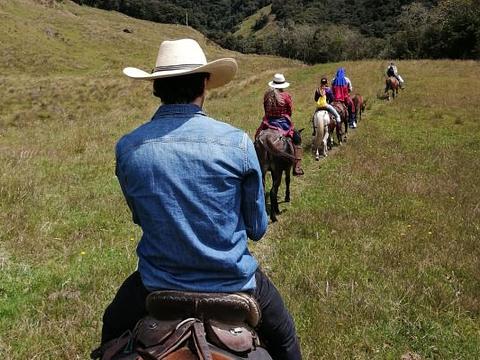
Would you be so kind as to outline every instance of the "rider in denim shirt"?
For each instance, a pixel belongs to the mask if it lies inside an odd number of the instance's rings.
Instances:
[[[102,344],[120,336],[127,330],[132,330],[137,322],[146,315],[145,300],[150,292],[156,290],[179,290],[202,292],[248,292],[256,299],[262,312],[262,320],[257,330],[274,359],[296,360],[302,359],[293,321],[274,285],[259,268],[257,262],[247,248],[247,239],[258,240],[266,233],[268,220],[265,208],[261,171],[253,144],[245,132],[207,116],[202,110],[206,89],[220,86],[229,82],[235,75],[237,65],[234,59],[221,59],[208,64],[199,44],[189,38],[175,41],[166,41],[161,44],[155,68],[151,74],[135,68],[124,68],[124,73],[131,78],[153,80],[154,95],[160,98],[163,104],[149,121],[121,138],[116,147],[116,173],[134,221],[142,228],[143,234],[137,247],[138,269],[125,280],[103,315]]]
[[[150,121],[122,138],[117,145],[117,175],[127,201],[131,205],[134,221],[142,227],[143,235],[137,248],[138,268],[146,289],[170,289],[211,292],[230,292],[251,290],[255,288],[254,274],[258,266],[257,262],[249,252],[246,244],[248,238],[259,240],[268,228],[262,184],[262,176],[253,144],[246,133],[226,124],[207,117],[196,104],[170,104],[161,106]]]

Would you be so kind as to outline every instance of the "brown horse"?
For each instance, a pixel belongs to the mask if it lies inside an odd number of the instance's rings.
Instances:
[[[132,332],[127,332],[118,338],[107,342],[91,354],[91,359],[112,360],[237,360],[243,359],[266,360],[273,360],[265,348],[261,346],[259,337],[255,330],[261,319],[261,314],[259,306],[255,299],[246,293],[200,293],[173,291],[154,291],[147,296],[146,303],[146,316],[139,320]]]
[[[366,101],[360,94],[356,94],[352,99],[353,102],[355,107],[356,119],[357,123],[361,120],[362,116],[362,114],[365,110],[366,106]]]
[[[344,133],[343,140],[345,141],[347,136],[348,130],[348,124],[349,114],[347,106],[341,101],[333,101],[331,104],[337,111],[339,114],[343,124],[344,124]]]
[[[270,217],[272,222],[277,221],[276,215],[280,213],[278,205],[278,190],[281,184],[282,174],[285,173],[286,192],[285,197],[285,202],[290,202],[290,173],[295,160],[293,148],[292,140],[282,135],[281,131],[269,128],[261,131],[258,136],[254,144],[261,168],[264,189],[265,191],[266,173],[270,171],[272,178],[272,187],[270,191]]]
[[[393,99],[398,95],[399,87],[399,81],[393,76],[389,76],[391,77],[386,78],[385,85],[385,91],[384,91],[387,96],[387,99],[390,100],[390,95],[389,91],[391,91],[391,94]]]

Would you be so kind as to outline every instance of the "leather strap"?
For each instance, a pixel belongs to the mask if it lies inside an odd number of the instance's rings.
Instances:
[[[117,354],[128,344],[131,339],[131,335],[132,335],[130,331],[127,331],[118,338],[110,341],[103,345],[100,351],[104,349],[103,353],[101,357],[101,360],[110,360]]]
[[[212,356],[206,339],[206,335],[204,326],[202,322],[194,322],[193,327],[194,341],[200,360],[212,360]]]

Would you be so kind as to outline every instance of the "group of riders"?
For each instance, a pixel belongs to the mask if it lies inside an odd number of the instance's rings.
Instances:
[[[208,62],[199,44],[193,38],[161,42],[154,70],[150,73],[133,67],[124,68],[123,73],[131,79],[152,81],[153,95],[161,100],[161,104],[151,119],[121,138],[116,145],[116,175],[135,224],[141,227],[142,234],[137,247],[138,266],[122,284],[103,314],[101,346],[90,354],[93,359],[213,359],[212,353],[217,352],[225,359],[249,358],[254,359],[301,360],[302,356],[293,320],[279,292],[248,249],[248,239],[259,241],[267,231],[268,223],[261,169],[253,142],[244,131],[210,117],[203,110],[207,90],[225,85],[233,79],[238,68],[235,58],[226,58]],[[290,85],[282,74],[275,74],[264,97],[265,114],[256,135],[264,129],[273,127],[292,139],[297,161],[293,174],[302,175],[300,137],[292,121],[293,101],[286,90]],[[341,67],[329,87],[327,78],[323,76],[313,97],[318,107],[332,112],[338,124],[340,115],[329,104],[334,100],[344,102],[350,111],[350,127],[356,128],[355,109],[350,96],[352,85]],[[238,294],[235,304],[248,302],[247,328],[232,318],[232,310],[225,310],[231,294]],[[204,304],[216,310],[214,315],[201,310]],[[179,307],[185,317],[177,317]],[[225,356],[226,351],[239,356]],[[187,304],[192,311],[183,311]]]
[[[295,129],[292,119],[293,102],[290,94],[285,90],[290,85],[285,79],[283,74],[278,73],[274,75],[273,80],[269,82],[269,88],[265,93],[263,102],[265,114],[260,125],[255,134],[255,140],[263,129],[273,128],[279,130],[286,137],[291,138],[293,144],[295,161],[293,171],[294,176],[304,175],[304,171],[301,167],[301,160],[303,153],[300,143],[301,143],[300,135]],[[326,110],[333,115],[338,130],[341,131],[341,116],[334,106],[330,105],[335,101],[343,103],[348,108],[349,124],[350,128],[357,128],[355,106],[350,96],[353,89],[352,82],[346,75],[345,69],[342,67],[336,71],[336,74],[329,87],[328,79],[325,75],[321,77],[320,83],[314,93],[314,99],[316,106],[316,110]]]
[[[301,160],[303,153],[300,143],[301,143],[300,135],[295,129],[292,120],[293,101],[291,95],[285,90],[290,85],[285,79],[283,74],[278,73],[274,75],[273,80],[268,83],[269,88],[265,93],[263,102],[265,114],[260,125],[255,134],[255,140],[261,131],[265,129],[272,128],[276,129],[282,133],[285,137],[291,138],[293,145],[295,161],[293,172],[295,176],[303,175],[304,171],[301,167]],[[334,102],[340,102],[344,104],[348,110],[348,123],[350,128],[355,129],[357,125],[356,112],[355,105],[350,95],[353,90],[352,82],[346,75],[345,67],[338,68],[330,86],[326,75],[322,76],[319,84],[314,93],[314,100],[316,104],[316,111],[321,110],[325,110],[329,112],[335,120],[338,134],[342,133],[341,126],[342,121],[340,115],[336,108],[331,104]],[[393,76],[398,80],[401,88],[403,88],[404,82],[403,78],[399,75],[396,65],[392,62],[387,66],[386,73],[387,77]],[[315,135],[315,127],[312,134]]]

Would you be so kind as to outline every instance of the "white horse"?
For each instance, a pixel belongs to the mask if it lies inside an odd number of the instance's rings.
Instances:
[[[328,149],[327,143],[330,135],[329,130],[330,116],[327,110],[319,110],[314,113],[313,118],[313,125],[315,130],[315,134],[312,143],[312,149],[315,155],[315,160],[319,160],[321,156],[326,157]]]

